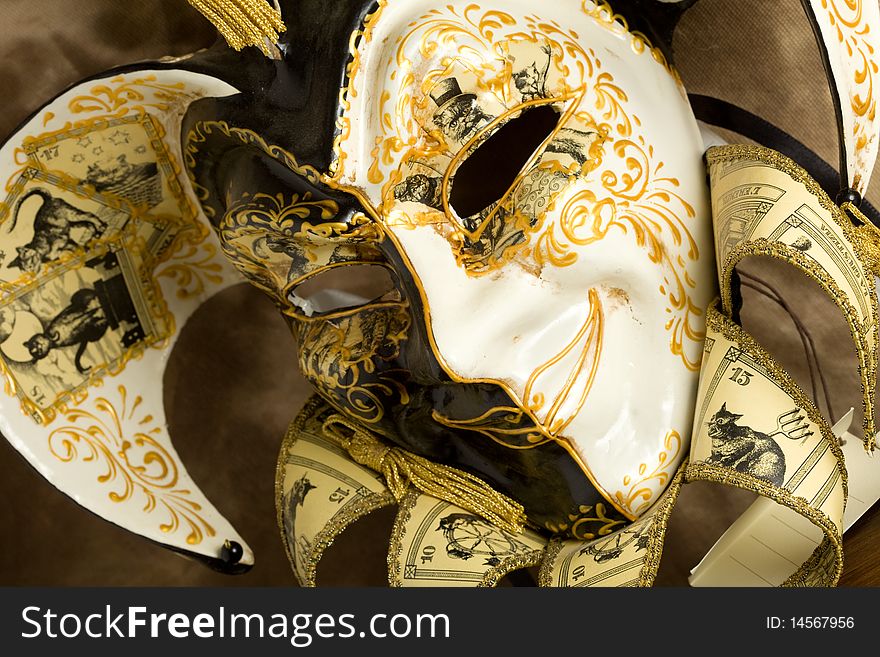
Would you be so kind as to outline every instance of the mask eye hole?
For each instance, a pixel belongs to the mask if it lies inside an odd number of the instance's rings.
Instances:
[[[309,277],[290,291],[288,297],[298,310],[308,317],[327,314],[363,306],[374,302],[399,301],[400,297],[390,271],[382,265],[360,264],[352,264],[333,267],[320,271]]]
[[[524,110],[518,117],[506,123],[477,148],[459,167],[452,182],[450,194],[450,205],[460,217],[469,217],[477,214],[501,199],[511,187],[536,150],[558,125],[560,114],[548,104]]]

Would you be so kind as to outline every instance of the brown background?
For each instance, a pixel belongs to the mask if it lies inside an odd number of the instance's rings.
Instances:
[[[272,305],[249,287],[237,286],[212,299],[184,328],[165,377],[165,405],[176,447],[196,482],[248,540],[257,554],[257,565],[247,576],[225,577],[193,564],[91,515],[42,480],[6,443],[0,440],[0,585],[293,585],[276,527],[273,494],[275,459],[285,427],[310,392],[296,370],[292,341]],[[832,162],[836,162],[836,136],[833,112],[815,44],[798,0],[703,0],[684,19],[676,38],[679,69],[689,91],[713,95],[732,101],[776,123]],[[1,137],[66,85],[115,65],[167,55],[184,54],[212,42],[214,29],[182,0],[3,0],[4,19],[0,28]],[[684,585],[688,571],[751,499],[751,495],[706,484],[686,485],[671,522],[669,538],[659,578],[661,584]],[[751,270],[782,288],[811,329],[830,383],[832,416],[837,418],[850,406],[860,406],[854,356],[839,311],[807,282],[757,263]],[[384,548],[391,516],[380,512],[349,531],[326,555],[319,584],[380,585],[384,582]],[[764,299],[748,297],[743,317],[746,326],[807,387],[810,377],[791,321]],[[880,512],[876,509],[847,534],[844,585],[880,585],[880,568],[873,555],[880,540]],[[867,198],[880,202],[880,174]]]

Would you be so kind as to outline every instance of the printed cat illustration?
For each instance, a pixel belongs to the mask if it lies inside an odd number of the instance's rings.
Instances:
[[[546,84],[548,74],[552,59],[552,49],[548,46],[542,46],[541,50],[547,57],[547,61],[542,70],[539,70],[537,62],[534,62],[525,68],[513,74],[513,80],[518,90],[522,95],[523,101],[527,101],[547,97]]]
[[[65,252],[80,248],[103,233],[106,228],[106,223],[92,213],[79,209],[62,199],[56,198],[43,188],[35,188],[24,195],[16,205],[11,226],[6,232],[12,232],[16,227],[20,208],[24,201],[33,196],[39,196],[43,201],[33,220],[34,235],[30,242],[22,246],[16,247],[17,257],[10,262],[8,266],[34,273],[38,271],[42,264],[56,260]]]
[[[757,477],[779,487],[783,486],[785,471],[785,459],[781,448],[769,435],[756,431],[749,427],[735,424],[743,416],[728,411],[725,403],[713,416],[709,423],[708,435],[712,440],[712,451],[708,461],[729,467],[737,471]]]
[[[51,321],[44,331],[29,338],[24,344],[35,362],[44,359],[52,350],[73,346],[77,347],[74,363],[79,373],[86,374],[90,369],[81,362],[86,349],[90,343],[99,341],[105,334],[109,326],[105,311],[95,290],[84,287],[73,294],[68,305]]]
[[[298,480],[294,482],[293,486],[285,497],[283,509],[283,521],[285,531],[288,537],[296,538],[297,534],[295,530],[297,510],[300,507],[304,506],[305,499],[309,492],[317,487],[311,483],[306,474],[303,474]]]

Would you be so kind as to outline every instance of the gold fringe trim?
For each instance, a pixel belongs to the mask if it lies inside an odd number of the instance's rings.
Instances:
[[[270,56],[269,44],[277,42],[280,33],[286,30],[280,12],[266,0],[187,0],[190,4],[212,22],[234,50],[239,51],[248,46],[257,46],[265,55]]]
[[[855,235],[861,247],[862,253],[864,257],[866,266],[876,275],[880,275],[880,231],[867,216],[864,215],[856,205],[850,202],[846,202],[841,205],[841,209],[847,212],[860,221],[862,225],[854,227]]]
[[[339,414],[333,414],[323,424],[324,434],[348,451],[354,461],[382,474],[389,490],[396,500],[403,500],[409,485],[428,495],[457,505],[481,516],[499,527],[512,533],[521,533],[527,520],[523,507],[508,497],[496,491],[482,480],[470,474],[454,468],[432,462],[400,448],[387,446],[375,436]]]

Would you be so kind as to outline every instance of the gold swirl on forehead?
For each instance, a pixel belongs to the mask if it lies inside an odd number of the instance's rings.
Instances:
[[[476,3],[459,10],[452,6],[435,9],[411,23],[396,45],[393,68],[386,79],[386,87],[378,91],[379,131],[366,178],[373,184],[383,184],[378,209],[382,221],[403,229],[433,224],[449,241],[460,265],[472,276],[494,273],[513,261],[534,272],[545,266],[564,267],[577,263],[580,248],[601,240],[612,230],[635,236],[636,242],[647,250],[649,260],[663,269],[666,279],[660,291],[668,300],[670,349],[691,372],[699,368],[698,346],[703,340],[702,311],[691,296],[697,285],[689,266],[702,256],[687,224],[696,218],[695,208],[678,192],[679,180],[670,173],[641,128],[641,119],[628,109],[628,97],[594,52],[581,47],[577,33],[531,15],[519,21],[505,12],[483,10]],[[589,127],[596,134],[586,172],[567,172],[554,160],[538,162],[537,167],[558,167],[562,188],[532,222],[514,212],[507,220],[516,222],[523,239],[504,243],[503,250],[472,262],[464,250],[468,241],[479,240],[490,222],[500,220],[501,203],[469,231],[449,206],[447,194],[441,194],[445,211],[430,210],[414,213],[396,206],[393,191],[416,163],[431,162],[441,171],[444,193],[448,188],[457,163],[493,130],[531,105],[565,103],[564,115],[555,132],[568,120]],[[427,131],[419,117],[425,114],[430,89],[442,78],[450,75],[456,62],[474,76],[480,92],[507,108],[458,150],[451,150],[441,135]],[[516,104],[513,100],[513,65],[509,51],[511,44],[548,44],[559,87],[548,98]],[[603,5],[582,4],[584,12],[617,35],[626,30],[626,22]],[[602,190],[582,190],[558,207],[557,200],[576,178],[593,174]],[[414,46],[424,59],[437,58],[441,49],[455,46],[456,60],[443,57],[426,68],[410,59],[408,52]],[[524,181],[525,172],[521,172],[505,196]],[[550,211],[559,211],[559,219],[547,220]],[[375,17],[363,39],[373,34]],[[359,59],[355,56],[351,70],[359,70]],[[484,53],[494,53],[497,57],[488,62]],[[681,253],[673,253],[668,245],[675,244]]]
[[[351,101],[358,96],[358,76],[362,71],[362,53],[366,45],[372,43],[374,33],[386,9],[394,0],[376,0],[375,10],[366,16],[360,28],[352,33],[349,40],[349,61],[346,67],[346,83],[340,88],[339,97],[340,112],[336,124],[336,136],[333,147],[333,160],[329,169],[330,176],[338,180],[345,174],[345,161],[349,158],[344,146],[351,137]],[[581,0],[580,12],[594,19],[595,23],[617,35],[629,38],[632,50],[638,54],[646,52],[671,75],[678,85],[681,93],[685,94],[678,72],[669,63],[662,51],[655,47],[643,33],[630,30],[626,19],[620,14],[615,13],[606,1]],[[477,3],[471,3],[464,8],[463,17],[473,25],[481,36],[491,43],[500,28],[516,25],[516,19],[506,12],[494,10],[486,11],[479,20],[472,19],[472,14],[482,9]],[[400,69],[392,75],[402,77],[403,86],[408,86],[414,82],[412,63],[403,51],[407,37],[400,37],[394,61]],[[409,27],[416,27],[443,14],[444,8],[432,10],[411,23]],[[422,43],[420,49],[424,57],[430,57],[437,49],[436,43],[429,41]],[[371,154],[376,161],[379,157],[390,159],[387,146],[382,149],[377,145]],[[382,180],[374,162],[370,169],[370,182],[378,185]],[[542,23],[542,27],[551,26],[577,39],[578,35],[573,30],[565,31],[555,22]],[[383,89],[380,93],[382,106],[390,99],[390,94]],[[397,104],[398,115],[403,108],[404,98],[399,98]],[[450,4],[444,10],[456,13],[455,7]]]
[[[655,60],[665,68],[681,86],[680,78],[675,68],[671,66],[662,51],[652,45],[647,36],[640,32],[630,30],[627,20],[620,14],[616,14],[608,3],[603,0],[596,2],[592,0],[582,0],[582,11],[589,16],[597,20],[598,24],[621,36],[629,35],[633,51],[637,53],[649,52]]]

